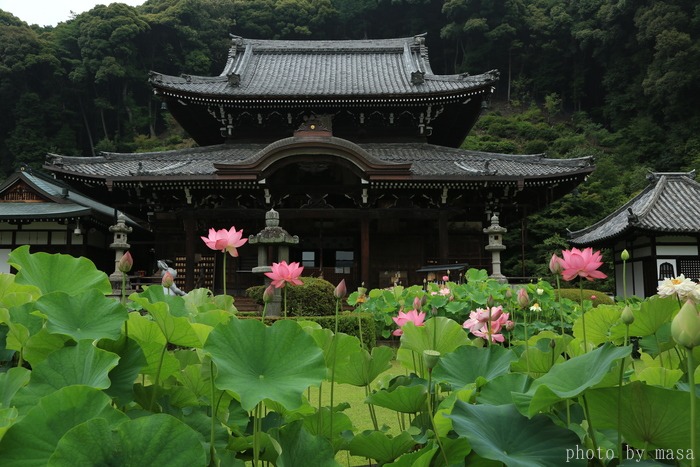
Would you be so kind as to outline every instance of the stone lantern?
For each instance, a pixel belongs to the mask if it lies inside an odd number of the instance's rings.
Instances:
[[[122,273],[118,267],[120,261],[124,254],[130,247],[130,245],[127,241],[127,235],[133,231],[132,227],[126,226],[126,217],[123,213],[119,212],[117,218],[117,223],[109,227],[109,231],[114,234],[113,244],[112,242],[109,247],[115,251],[115,268],[113,273],[109,277],[113,290],[117,291],[121,289],[122,279]],[[130,287],[128,279],[127,280],[127,288]]]
[[[249,244],[253,245],[258,244],[258,266],[253,268],[251,272],[262,274],[271,271],[271,263],[284,261],[289,263],[289,245],[294,245],[299,243],[299,236],[292,236],[286,230],[279,226],[279,213],[273,209],[266,213],[265,218],[266,227],[257,234],[249,236]],[[276,289],[272,300],[268,303],[267,312],[267,316],[280,316],[281,312],[281,294],[280,289]],[[265,284],[266,288],[271,282],[270,279],[265,276]]]
[[[486,251],[490,251],[492,256],[492,273],[490,277],[497,280],[502,283],[507,283],[507,278],[501,273],[501,267],[500,252],[506,249],[506,247],[503,243],[503,234],[507,232],[507,229],[499,225],[499,219],[496,213],[491,218],[491,225],[488,227],[483,229],[483,232],[488,235],[488,245],[485,247]]]

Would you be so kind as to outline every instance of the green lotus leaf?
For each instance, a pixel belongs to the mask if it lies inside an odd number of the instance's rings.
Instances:
[[[486,383],[481,389],[477,397],[477,402],[493,405],[505,405],[513,403],[512,392],[522,393],[528,391],[533,380],[528,375],[521,373],[509,373],[497,377]]]
[[[309,386],[319,384],[326,376],[326,367],[321,349],[316,345],[313,339],[296,323],[290,320],[279,320],[269,327],[257,320],[241,320],[233,318],[228,324],[220,324],[213,330],[204,346],[204,350],[210,353],[216,365],[218,373],[215,380],[217,387],[237,393],[245,410],[250,410],[263,400],[268,399],[279,402],[290,410],[301,405],[302,394]]]
[[[669,369],[661,367],[648,367],[635,374],[630,378],[633,380],[637,380],[642,381],[649,385],[659,386],[667,388],[673,388],[683,375],[683,371],[679,369]]]
[[[13,274],[0,273],[0,306],[8,308],[22,305],[35,300],[41,296],[41,292],[36,286],[24,284],[18,284],[15,280],[16,276]]]
[[[453,352],[441,357],[433,372],[433,379],[437,382],[444,382],[450,384],[453,389],[460,389],[471,383],[477,382],[477,379],[487,381],[509,372],[511,362],[517,360],[517,356],[510,350],[495,345],[482,348],[470,346],[461,346]]]
[[[105,295],[112,293],[112,287],[107,275],[96,268],[93,262],[84,257],[76,258],[72,256],[63,254],[50,254],[41,252],[30,254],[28,244],[18,248],[11,252],[8,259],[8,263],[18,270],[15,281],[19,284],[33,285],[39,288],[43,294],[60,291],[72,295],[81,293],[87,289],[93,289]]]
[[[146,366],[147,361],[142,349],[135,340],[131,339],[126,340],[123,338],[117,341],[102,341],[98,346],[104,350],[116,354],[119,358],[117,366],[110,370],[108,374],[111,384],[105,391],[109,395],[114,398],[118,406],[124,406],[133,400],[133,386],[142,368]]]
[[[563,465],[586,466],[588,460],[572,458],[567,459],[567,450],[581,443],[575,432],[557,426],[545,415],[537,415],[529,419],[519,413],[514,405],[473,405],[457,400],[451,415],[446,415],[452,419],[455,432],[459,435],[467,438],[473,450],[481,457],[502,462],[509,467],[519,467],[546,466],[559,467]]]
[[[0,373],[0,407],[11,407],[11,401],[17,391],[28,384],[31,376],[31,371],[21,367],[14,367],[3,373]]]
[[[145,287],[143,292],[139,293],[134,293],[129,296],[129,299],[140,305],[142,308],[147,309],[149,304],[165,304],[171,315],[177,317],[186,317],[190,316],[187,306],[183,297],[175,295],[166,295],[162,286],[158,285],[154,285]]]
[[[110,426],[106,420],[95,418],[76,426],[62,437],[49,461],[50,467],[72,467],[76,465],[166,466],[171,467],[188,467],[206,464],[206,454],[199,434],[182,422],[167,414],[156,414],[123,422],[115,428]]]
[[[24,417],[9,428],[0,442],[0,457],[3,467],[27,467],[47,464],[61,438],[72,428],[93,418],[103,418],[112,426],[127,419],[126,415],[112,407],[112,400],[100,390],[84,386],[69,386],[60,389],[42,398]]]
[[[361,433],[356,434],[350,442],[348,447],[351,455],[359,456],[374,459],[381,465],[393,461],[403,454],[413,449],[416,444],[411,435],[405,431],[394,437],[388,434],[378,431],[365,431]]]
[[[64,347],[66,342],[71,340],[69,337],[61,334],[50,334],[47,328],[43,328],[37,333],[29,337],[24,344],[23,355],[25,360],[35,367],[46,359],[53,352]]]
[[[153,304],[148,304],[144,307],[151,315],[165,337],[168,343],[185,347],[202,348],[203,342],[187,317],[173,316],[169,311],[165,303],[160,302]]]
[[[335,452],[328,440],[310,433],[305,429],[303,420],[298,420],[284,426],[277,431],[277,439],[281,448],[281,452],[276,461],[275,465],[278,467],[291,467],[303,465],[314,466],[341,466],[334,460]]]
[[[679,303],[675,297],[663,297],[655,296],[649,298],[641,303],[640,308],[633,311],[635,320],[629,327],[630,336],[636,336],[643,337],[650,336],[658,332],[661,327],[670,322],[675,313],[679,310]],[[624,338],[626,330],[626,326],[621,322],[611,330],[614,337]]]
[[[393,380],[391,386],[386,389],[382,389],[371,394],[366,398],[365,402],[399,412],[404,413],[417,413],[424,409],[428,397],[427,381],[413,377],[399,376]]]
[[[602,346],[590,352],[553,366],[548,373],[533,381],[528,391],[524,393],[513,393],[513,399],[515,403],[522,412],[530,417],[559,401],[576,397],[586,390],[600,383],[610,372],[611,365],[616,361],[629,355],[631,351],[631,346],[621,347],[616,347],[608,342]]]
[[[329,407],[322,407],[319,412],[314,413],[304,417],[304,428],[311,434],[323,438],[327,440],[331,439],[331,413]],[[335,411],[333,414],[333,448],[335,453],[342,448],[346,440],[340,435],[345,431],[353,431],[353,424],[350,418],[344,412]]]
[[[401,337],[401,347],[408,350],[413,350],[421,356],[424,350],[436,350],[443,355],[450,353],[459,347],[470,343],[467,334],[461,326],[453,320],[443,317],[436,317],[426,321],[424,326],[419,327],[409,323],[403,327],[403,334]],[[434,344],[435,333],[438,338]]]
[[[17,408],[4,408],[0,407],[0,441],[4,435],[9,428],[14,424],[17,419],[19,414]]]
[[[371,353],[363,349],[361,351],[350,354],[346,365],[336,369],[336,382],[350,384],[356,386],[368,386],[382,373],[391,368],[391,360],[393,359],[394,353],[390,347],[384,346],[373,347]]]
[[[461,346],[468,345],[470,341],[467,334],[463,328],[453,320],[443,317],[436,317],[427,320],[424,326],[418,327],[409,322],[402,329],[401,346],[397,354],[397,360],[401,362],[404,367],[419,374],[422,374],[422,356],[424,350],[437,350],[443,357]],[[435,335],[438,335],[435,343]]]
[[[612,342],[615,338],[611,331],[612,327],[619,322],[622,309],[616,306],[610,305],[599,305],[598,307],[588,310],[585,315],[586,331],[586,338],[587,344],[597,346],[606,342]],[[573,333],[574,337],[583,340],[583,320],[580,316],[575,322],[573,326]]]
[[[436,446],[427,445],[417,451],[401,455],[400,457],[393,462],[384,465],[386,467],[430,467],[433,458],[439,447]]]
[[[140,346],[146,359],[147,364],[141,370],[142,373],[153,376],[160,370],[161,381],[164,380],[179,370],[180,364],[170,351],[164,353],[167,343],[165,337],[157,324],[148,318],[137,313],[129,313],[128,328],[129,337],[134,339]]]
[[[127,309],[118,301],[107,297],[95,289],[86,289],[83,293],[71,295],[63,292],[57,292],[46,294],[36,301],[36,308],[47,317],[47,330],[53,334],[63,334],[69,336],[74,340],[91,339],[95,340],[104,338],[114,340],[118,339],[121,334],[121,326],[128,318]]]
[[[76,346],[62,348],[48,355],[47,359],[33,368],[31,384],[43,384],[55,389],[72,385],[83,385],[100,389],[108,388],[111,383],[108,376],[109,371],[117,365],[119,358],[116,354],[99,349],[93,345],[92,341],[86,340],[80,340]]]
[[[538,377],[544,375],[551,369],[553,365],[565,359],[554,349],[547,348],[546,351],[534,346],[529,346],[523,351],[518,360],[511,367],[512,371],[517,372],[528,373],[533,377]]]
[[[303,324],[300,324],[305,331],[312,337],[318,346],[323,352],[326,365],[329,369],[328,374],[330,379],[330,368],[335,365],[336,376],[348,363],[351,355],[358,353],[362,350],[360,342],[357,337],[348,335],[340,332],[336,335],[330,329],[315,328],[311,328]]]
[[[626,442],[637,449],[643,449],[646,445],[648,450],[657,449],[690,450],[690,432],[689,393],[681,391],[651,386],[638,381],[622,386],[620,396],[617,388],[608,388],[594,389],[587,392],[586,397],[589,406],[591,421],[597,429],[618,429],[617,410],[610,409],[621,404],[621,413],[620,430]],[[696,432],[700,432],[700,418],[696,418]],[[695,453],[700,452],[700,440],[694,449]]]

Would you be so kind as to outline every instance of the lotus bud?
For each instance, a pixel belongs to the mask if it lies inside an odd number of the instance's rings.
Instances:
[[[512,298],[512,289],[510,288],[508,288],[505,293],[505,298],[508,299]]]
[[[445,275],[442,277],[442,281],[445,282],[449,281],[449,276]]]
[[[343,278],[338,285],[336,287],[334,291],[334,295],[336,299],[340,299],[344,298],[347,292],[345,281]]]
[[[423,359],[426,367],[431,371],[438,363],[441,355],[439,351],[433,350],[423,350]]]
[[[271,302],[274,296],[274,286],[270,285],[264,290],[262,298],[263,299],[263,303],[267,304],[267,303]]]
[[[161,283],[164,288],[169,288],[173,285],[174,281],[174,279],[171,273],[166,271],[164,275],[163,275]]]
[[[519,288],[517,294],[517,301],[518,305],[522,308],[527,308],[529,305],[530,301],[529,297],[525,288]]]
[[[133,259],[130,252],[126,251],[120,259],[118,263],[118,270],[123,273],[127,273],[130,272],[133,266]]]
[[[626,325],[631,325],[634,321],[635,318],[632,309],[628,304],[623,310],[621,314],[621,318],[622,322]]]
[[[552,350],[553,349],[556,347],[556,341],[554,339],[550,339],[549,342],[549,346]]]
[[[510,332],[511,331],[515,328],[515,323],[511,320],[507,320],[505,324],[505,329]]]
[[[689,349],[694,347],[700,345],[700,318],[695,305],[691,300],[687,300],[671,323],[671,333],[675,342]]]
[[[420,311],[422,307],[421,298],[417,296],[415,296],[413,302],[413,308],[418,311]]]
[[[552,273],[556,275],[560,274],[563,270],[562,259],[555,254],[553,254],[549,262],[549,269]]]
[[[423,295],[421,298],[420,304],[421,308],[427,304],[428,302],[428,297],[427,295]]]
[[[497,306],[499,307],[492,307],[491,310],[491,315],[490,317],[492,321],[496,321],[502,315],[503,311],[501,306]]]
[[[629,260],[630,256],[628,250],[626,249],[624,249],[621,254],[621,257],[622,261],[626,261]]]

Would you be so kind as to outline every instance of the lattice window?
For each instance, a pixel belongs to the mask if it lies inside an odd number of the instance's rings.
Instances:
[[[659,269],[659,280],[663,280],[675,277],[674,267],[671,263],[667,262],[665,262],[660,264]]]
[[[678,259],[678,271],[679,275],[682,274],[687,278],[697,281],[700,277],[700,259]]]

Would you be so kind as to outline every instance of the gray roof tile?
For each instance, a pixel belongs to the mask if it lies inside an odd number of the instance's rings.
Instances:
[[[551,159],[540,155],[516,155],[496,154],[418,143],[368,143],[357,145],[378,161],[388,164],[400,164],[411,163],[411,173],[415,180],[438,178],[442,180],[470,180],[487,177],[503,179],[555,177],[592,170],[592,158],[564,159]],[[98,157],[75,157],[50,155],[47,164],[48,169],[94,178],[171,177],[185,178],[192,177],[212,178],[216,171],[214,164],[248,164],[256,160],[267,146],[261,144],[214,145],[212,146],[152,153],[128,154],[106,153]],[[272,144],[285,143],[284,140]]]
[[[229,60],[219,77],[205,77],[188,75],[177,77],[153,73],[151,83],[160,90],[173,93],[182,92],[223,98],[286,97],[312,98],[317,97],[399,96],[408,97],[456,93],[493,86],[499,75],[494,71],[479,75],[433,75],[427,57],[427,51],[420,38],[348,41],[272,41],[235,38],[229,54]],[[228,74],[236,74],[240,80],[237,85],[229,85]],[[412,81],[412,73],[422,74],[422,82],[415,85]]]
[[[621,236],[628,230],[635,229],[660,233],[678,233],[683,234],[700,232],[700,184],[694,180],[694,172],[689,173],[654,173],[649,175],[650,185],[621,207],[600,221],[584,229],[570,233],[570,242],[575,245],[585,245],[606,242]]]

